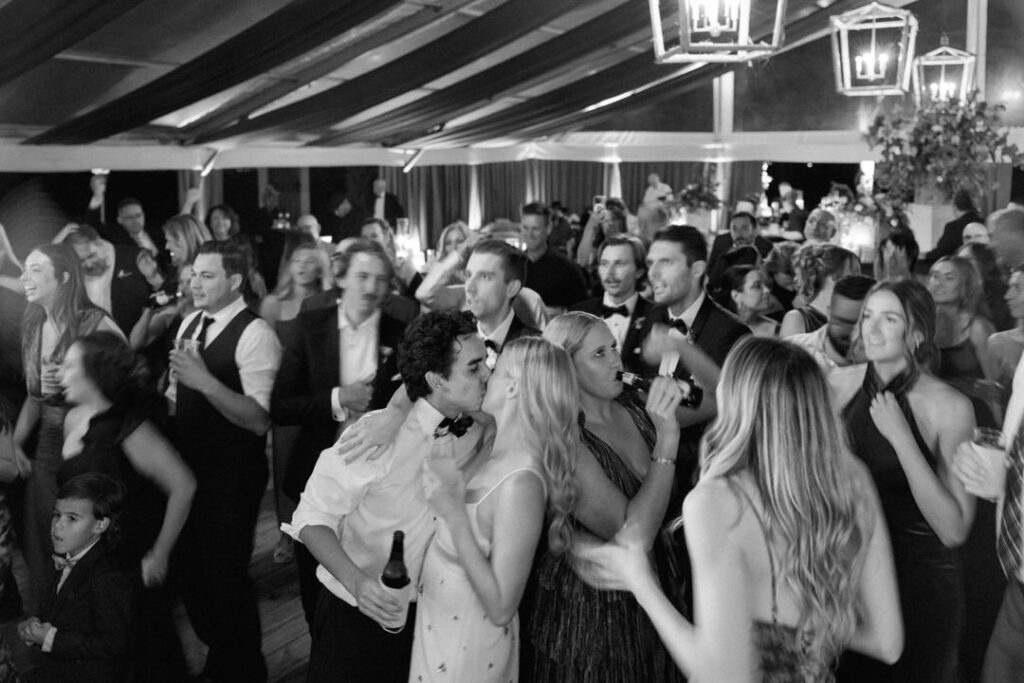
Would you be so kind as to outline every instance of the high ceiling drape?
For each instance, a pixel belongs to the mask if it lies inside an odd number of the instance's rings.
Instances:
[[[85,144],[146,124],[155,119],[259,75],[320,45],[395,5],[400,0],[296,0],[277,12],[180,67],[138,89],[83,115],[62,124],[30,140],[33,144]],[[103,4],[76,1],[63,3],[69,6]]]
[[[142,0],[15,0],[0,7],[0,85],[41,64],[60,52],[72,46],[113,20],[130,10]]]

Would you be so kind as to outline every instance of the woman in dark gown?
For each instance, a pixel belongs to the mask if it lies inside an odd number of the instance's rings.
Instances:
[[[188,514],[195,487],[194,476],[156,427],[162,412],[162,401],[138,373],[139,364],[125,341],[110,332],[97,332],[76,340],[66,355],[62,378],[66,399],[75,405],[65,420],[64,460],[57,474],[59,485],[82,473],[100,472],[121,480],[128,491],[121,523],[121,538],[113,553],[126,573],[136,580],[136,604],[132,632],[137,681],[172,681],[181,678],[184,664],[171,618],[173,594],[163,586],[170,555]]]
[[[580,435],[585,449],[578,455],[576,476],[579,498],[574,516],[577,532],[611,539],[626,523],[636,530],[660,560],[666,560],[667,550],[657,532],[664,518],[672,484],[678,437],[678,423],[653,425],[639,396],[616,379],[615,374],[623,369],[611,333],[600,317],[578,312],[561,315],[550,322],[543,335],[568,350],[578,373],[581,391]],[[574,571],[570,557],[541,550],[535,569],[535,585],[524,608],[524,681],[565,683],[574,681],[636,683],[676,680],[674,668],[650,621],[629,593],[596,590],[585,584]]]
[[[929,373],[935,358],[935,304],[925,287],[913,280],[877,284],[865,301],[859,331],[869,365],[839,369],[831,375],[853,451],[868,467],[878,488],[893,547],[907,644],[899,661],[891,667],[856,655],[846,656],[839,670],[839,681],[954,683],[958,680],[958,644],[961,633],[964,608],[962,573],[956,549],[968,537],[974,514],[974,501],[951,471],[952,456],[960,443],[970,439],[976,421],[968,398]]]
[[[717,393],[719,415],[701,441],[701,479],[685,500],[682,519],[694,572],[695,613],[692,622],[677,612],[660,590],[643,546],[625,541],[576,550],[581,572],[592,584],[633,593],[654,624],[678,666],[687,676],[700,681],[760,681],[764,683],[825,683],[832,680],[833,658],[846,646],[894,662],[902,647],[902,628],[897,603],[895,572],[879,504],[866,469],[849,454],[820,369],[805,350],[779,340],[749,337],[737,343],[725,363]]]

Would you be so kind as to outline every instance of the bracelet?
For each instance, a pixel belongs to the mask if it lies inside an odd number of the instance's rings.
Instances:
[[[651,462],[655,464],[663,464],[673,466],[677,463],[675,459],[661,458],[656,458],[652,457]]]

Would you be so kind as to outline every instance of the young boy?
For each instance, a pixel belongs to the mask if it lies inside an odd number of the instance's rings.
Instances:
[[[26,644],[40,646],[43,653],[34,679],[39,683],[62,683],[66,681],[106,683],[123,679],[122,662],[126,656],[129,634],[131,583],[118,570],[108,551],[110,535],[124,502],[125,490],[121,483],[103,474],[87,473],[73,478],[61,488],[54,510],[51,527],[55,568],[42,612],[18,625],[19,635]]]

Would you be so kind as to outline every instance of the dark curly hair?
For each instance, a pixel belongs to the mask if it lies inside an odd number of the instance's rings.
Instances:
[[[108,331],[97,331],[76,340],[75,344],[80,348],[82,365],[86,375],[96,386],[105,398],[116,404],[128,399],[140,398],[149,385],[148,376],[144,363],[137,357],[124,339],[116,333]]]
[[[447,378],[459,350],[458,337],[477,333],[476,320],[472,313],[465,311],[431,311],[417,318],[408,327],[399,349],[399,370],[410,400],[414,401],[431,393],[426,380],[426,372],[436,372]]]

